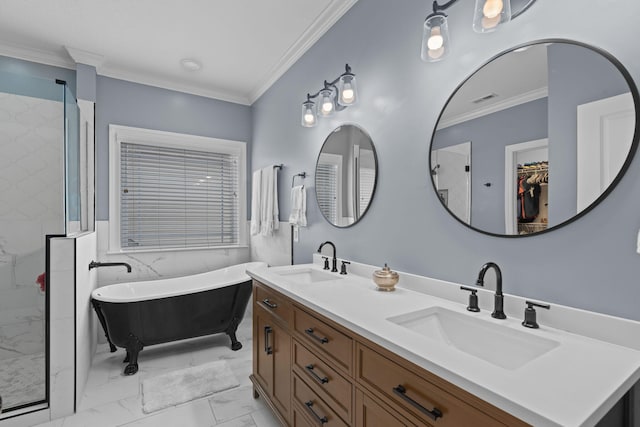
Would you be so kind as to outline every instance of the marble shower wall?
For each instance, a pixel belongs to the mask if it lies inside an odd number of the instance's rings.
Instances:
[[[63,106],[60,102],[0,92],[0,359],[44,352],[44,293],[39,290],[36,279],[45,270],[44,235],[58,233],[64,230],[63,193]]]

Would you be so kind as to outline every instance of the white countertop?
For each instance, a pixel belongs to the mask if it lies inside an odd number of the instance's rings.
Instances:
[[[509,317],[504,320],[490,318],[492,303],[486,304],[491,293],[479,289],[481,313],[466,312],[467,292],[460,291],[457,284],[401,273],[399,283],[394,292],[378,292],[370,276],[373,267],[355,263],[350,266],[350,274],[342,276],[335,272],[335,279],[309,284],[299,284],[277,273],[295,268],[323,269],[317,264],[265,268],[252,268],[246,271],[252,277],[344,326],[505,411],[535,426],[594,426],[640,378],[640,350],[618,344],[626,342],[626,338],[617,338],[608,341],[570,332],[576,323],[572,316],[580,319],[580,329],[590,329],[584,322],[592,322],[597,335],[604,325],[624,331],[640,331],[640,323],[556,305],[550,309],[556,313],[548,319],[555,327],[549,327],[538,309],[539,329],[528,329],[521,325],[524,306],[523,298],[505,294],[505,311]],[[437,306],[522,332],[559,342],[557,347],[516,369],[506,369],[446,345],[438,345],[419,334],[387,320],[391,316]],[[431,294],[403,288],[403,275],[411,289],[427,288]],[[518,299],[519,313],[509,312]]]

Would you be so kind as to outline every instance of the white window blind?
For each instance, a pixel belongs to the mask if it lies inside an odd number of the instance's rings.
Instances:
[[[333,224],[337,223],[337,199],[338,189],[337,185],[338,175],[338,167],[335,165],[323,163],[318,163],[316,170],[316,192],[318,204],[321,211],[327,219]]]
[[[233,154],[139,144],[121,141],[120,148],[120,246],[123,250],[209,247],[238,245],[240,240],[239,223],[239,157]]]
[[[374,169],[364,168],[360,168],[359,183],[359,214],[363,215],[369,205],[373,192],[375,183],[376,175]]]

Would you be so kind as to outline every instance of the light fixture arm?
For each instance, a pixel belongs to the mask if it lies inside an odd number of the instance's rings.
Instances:
[[[351,68],[347,63],[345,66],[345,72],[340,75],[331,82],[324,80],[324,86],[312,95],[307,94],[307,101],[317,98],[322,90],[328,89],[332,87],[337,90],[336,84],[343,76],[348,75],[356,75],[351,72]],[[450,0],[453,1],[458,1],[456,0]]]
[[[437,0],[434,0],[433,5],[433,12],[436,13],[441,10],[445,10],[449,8],[451,6],[459,0],[451,0],[447,2],[444,4],[440,5]]]

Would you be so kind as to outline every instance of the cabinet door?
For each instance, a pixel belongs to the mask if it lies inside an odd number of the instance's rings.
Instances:
[[[253,333],[254,337],[254,376],[267,394],[272,394],[272,386],[274,369],[273,356],[273,348],[274,342],[272,321],[271,316],[263,314],[259,308],[254,307],[254,329]]]
[[[291,400],[291,338],[288,332],[277,324],[273,324],[270,339],[273,346],[273,383],[272,394],[273,402],[279,410],[285,419],[289,420]]]
[[[356,427],[404,427],[413,426],[413,425],[398,415],[393,415],[368,396],[360,391],[356,391]]]

